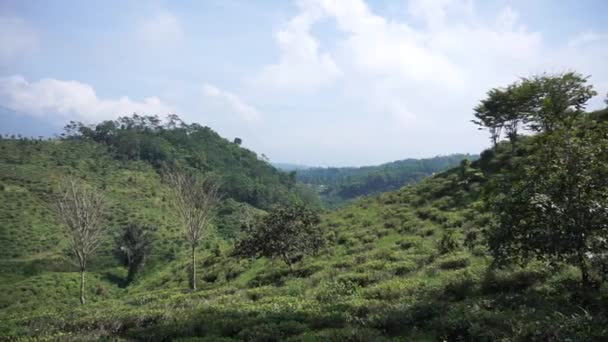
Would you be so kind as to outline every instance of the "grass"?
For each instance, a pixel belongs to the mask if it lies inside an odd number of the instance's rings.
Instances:
[[[394,192],[360,200],[338,210],[324,213],[321,221],[329,242],[328,247],[315,256],[305,257],[292,271],[278,260],[240,260],[231,256],[231,241],[225,237],[238,234],[233,216],[220,217],[223,230],[199,250],[199,292],[188,291],[188,253],[175,217],[163,201],[166,191],[152,168],[139,162],[125,162],[103,157],[107,153],[94,146],[75,147],[51,143],[36,147],[16,147],[17,142],[2,142],[1,160],[0,256],[0,339],[95,340],[105,338],[154,340],[263,341],[286,341],[512,340],[604,340],[608,334],[607,322],[608,292],[606,285],[595,292],[583,291],[578,287],[579,272],[567,266],[537,263],[500,270],[489,269],[491,261],[479,240],[469,248],[464,245],[466,233],[483,227],[485,217],[474,210],[477,193],[458,191],[454,174],[447,172]],[[126,271],[112,256],[112,235],[108,237],[87,275],[87,305],[78,305],[78,274],[65,252],[65,239],[46,205],[53,182],[63,172],[73,172],[101,187],[114,204],[112,230],[131,220],[159,226],[153,254],[141,275],[130,286],[124,286]],[[456,246],[440,253],[438,245],[446,231],[452,231]],[[238,211],[239,203],[231,203],[231,212]],[[27,150],[17,158],[17,149]]]

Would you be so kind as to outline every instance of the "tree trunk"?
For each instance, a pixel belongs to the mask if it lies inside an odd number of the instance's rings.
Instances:
[[[191,284],[192,290],[196,291],[197,290],[196,283],[196,261],[195,250],[195,246],[192,246],[191,251]]]
[[[582,251],[579,251],[577,254],[578,258],[579,266],[581,273],[581,279],[583,287],[587,287],[587,289],[591,285],[587,266],[584,255]]]
[[[80,281],[80,302],[81,304],[85,304],[86,300],[85,299],[85,291],[84,293],[85,285],[85,272],[84,268],[81,268],[80,273],[81,278]]]

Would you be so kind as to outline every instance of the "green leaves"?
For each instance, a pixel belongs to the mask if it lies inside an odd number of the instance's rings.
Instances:
[[[290,266],[305,255],[314,254],[325,244],[323,233],[318,226],[320,220],[318,215],[310,209],[302,205],[295,205],[289,207],[273,209],[268,215],[257,219],[253,224],[245,224],[242,238],[235,244],[235,253],[240,256],[258,258],[258,257],[279,258]]]
[[[522,79],[504,88],[495,88],[490,90],[487,95],[474,110],[475,118],[472,122],[490,131],[492,140],[496,144],[504,130],[509,139],[514,143],[519,130],[523,127],[536,132],[549,132],[562,127],[571,127],[572,122],[582,114],[588,100],[597,94],[591,85],[586,84],[588,77],[584,77],[576,72],[569,72],[555,75],[545,74]]]
[[[583,274],[583,282],[589,282],[588,267],[589,255],[601,255],[606,251],[593,241],[604,241],[608,236],[608,166],[608,127],[604,124],[597,124],[593,122],[583,122],[577,127],[569,129],[562,128],[537,138],[535,152],[513,165],[513,169],[502,178],[494,182],[495,190],[491,201],[496,223],[489,236],[489,247],[498,264],[535,258],[540,260],[569,262],[578,266]]]

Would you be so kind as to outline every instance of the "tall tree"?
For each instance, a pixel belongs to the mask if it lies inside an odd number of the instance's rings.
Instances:
[[[561,128],[537,138],[536,152],[519,162],[494,185],[497,191],[492,194],[491,201],[496,223],[489,236],[489,246],[497,264],[513,261],[521,261],[533,258],[549,261],[560,261],[574,264],[580,269],[582,284],[589,285],[591,281],[589,266],[591,259],[604,256],[608,246],[608,156],[608,126],[604,123],[596,123],[592,121],[581,127]]]
[[[196,291],[196,249],[202,239],[210,234],[211,221],[218,203],[221,197],[219,183],[213,179],[208,175],[203,176],[190,172],[175,168],[166,170],[164,175],[167,182],[171,188],[173,196],[173,205],[184,226],[186,238],[190,245],[191,257],[191,288]]]
[[[59,195],[54,203],[54,208],[59,219],[66,231],[69,238],[71,250],[76,257],[79,265],[80,273],[80,300],[81,304],[85,304],[85,274],[87,263],[99,246],[104,233],[107,229],[104,220],[104,211],[106,207],[106,202],[103,196],[99,192],[89,188],[79,181],[69,178],[63,181],[59,187]]]
[[[588,78],[574,72],[559,74],[545,74],[522,79],[504,88],[495,88],[490,90],[487,95],[474,110],[475,118],[472,122],[490,131],[492,140],[496,144],[503,129],[511,142],[515,143],[519,131],[523,125],[530,130],[538,132],[549,132],[563,126],[569,127],[573,121],[582,114],[588,100],[596,94],[592,86],[586,84]]]
[[[526,87],[523,92],[527,96],[519,101],[525,101],[526,109],[526,122],[529,129],[540,132],[549,132],[563,126],[569,127],[583,113],[589,99],[598,94],[593,90],[593,86],[587,83],[589,77],[585,77],[578,73],[574,72],[567,72],[559,74],[544,74],[528,78],[522,79],[522,85]]]

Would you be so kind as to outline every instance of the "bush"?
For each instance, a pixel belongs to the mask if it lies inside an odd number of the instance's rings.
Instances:
[[[468,258],[467,257],[451,256],[453,257],[446,258],[439,261],[439,268],[445,270],[452,270],[464,268],[469,266],[470,262]]]
[[[454,251],[459,247],[458,243],[455,238],[453,233],[450,231],[445,231],[442,235],[441,239],[438,243],[437,248],[440,254],[446,254]]]
[[[341,300],[346,297],[350,297],[358,295],[360,287],[360,285],[347,278],[341,278],[329,281],[324,285],[318,293],[316,297],[320,302],[333,302]]]

